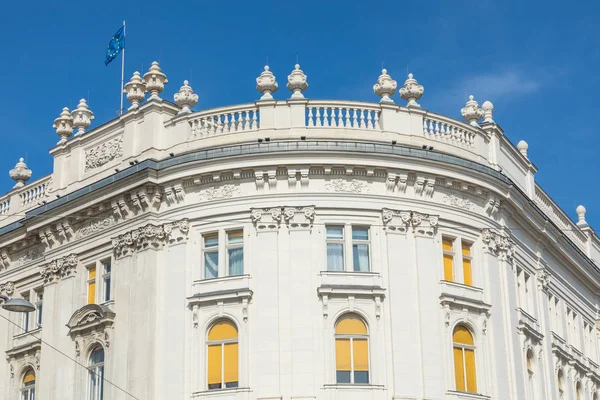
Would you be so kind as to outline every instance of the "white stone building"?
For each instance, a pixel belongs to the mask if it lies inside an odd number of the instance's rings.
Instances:
[[[38,310],[25,315],[0,309],[0,349],[7,357],[0,364],[0,399],[99,400],[217,399],[221,400],[546,399],[597,400],[600,395],[600,354],[597,325],[600,299],[600,240],[585,221],[585,208],[579,207],[576,225],[535,182],[536,167],[528,157],[526,142],[513,146],[492,118],[493,105],[469,100],[461,112],[467,124],[420,108],[423,87],[410,75],[397,97],[396,84],[384,70],[373,89],[382,102],[312,101],[302,96],[308,81],[297,65],[286,85],[294,94],[274,99],[278,86],[267,66],[256,82],[262,97],[255,103],[191,112],[198,99],[186,81],[171,103],[160,98],[167,80],[156,62],[143,77],[136,72],[125,90],[132,107],[117,118],[88,131],[93,115],[83,99],[72,113],[66,107],[54,123],[60,142],[50,151],[54,158],[53,174],[24,185],[32,173],[22,161],[10,173],[18,184],[0,199],[0,295],[31,300]]]

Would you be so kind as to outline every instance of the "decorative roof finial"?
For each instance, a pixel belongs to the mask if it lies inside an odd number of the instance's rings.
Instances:
[[[400,90],[400,94],[401,98],[407,101],[407,107],[415,107],[420,108],[421,106],[416,102],[424,95],[424,87],[418,83],[416,79],[414,79],[413,74],[409,72],[408,77],[403,86]]]
[[[384,102],[393,103],[394,101],[390,98],[396,91],[397,86],[397,82],[391,78],[391,76],[387,74],[387,70],[382,68],[382,73],[379,77],[376,84],[373,87],[374,93],[381,97],[380,102]]]
[[[273,98],[272,93],[276,92],[278,88],[278,84],[275,77],[272,72],[269,71],[269,66],[265,64],[264,70],[256,80],[257,84],[256,88],[262,95],[261,100],[272,100]]]
[[[56,134],[62,139],[56,144],[62,144],[67,142],[68,138],[72,135],[73,131],[73,118],[67,107],[64,107],[60,115],[54,122],[53,126],[56,130]]]
[[[191,113],[190,108],[194,106],[198,103],[199,96],[193,92],[192,88],[187,80],[184,80],[183,85],[178,92],[174,94],[174,101],[176,105],[182,108],[178,113],[178,115],[184,114]]]
[[[583,205],[579,205],[576,209],[576,212],[578,216],[578,220],[577,225],[580,227],[585,227],[589,226],[585,218],[586,210],[586,209]]]
[[[295,68],[288,77],[288,81],[287,88],[293,92],[291,99],[301,99],[305,96],[301,93],[308,88],[307,77],[301,69],[299,64],[295,64]]]
[[[76,109],[72,112],[73,120],[73,127],[78,130],[75,135],[76,136],[82,135],[85,131],[91,125],[91,121],[95,119],[93,112],[89,110],[89,108],[85,99],[81,99]]]
[[[14,189],[20,188],[25,186],[25,182],[31,178],[32,172],[25,163],[23,158],[20,158],[18,163],[16,164],[14,168],[9,171],[9,175],[12,180],[17,181],[13,188]]]
[[[139,103],[145,99],[146,85],[144,81],[143,81],[139,72],[135,71],[132,77],[128,83],[124,87],[124,92],[127,96],[127,100],[132,104],[128,109],[129,110],[137,109],[139,107]]]
[[[496,123],[493,119],[493,113],[494,107],[493,103],[489,101],[485,101],[482,105],[482,107],[484,118],[484,123]]]
[[[522,140],[518,142],[517,147],[517,148],[522,155],[526,158],[528,158],[528,152],[527,154],[528,148],[528,144],[526,141]]]
[[[478,103],[474,100],[474,96],[470,94],[469,100],[466,104],[461,110],[461,114],[466,121],[470,123],[470,125],[475,127],[479,127],[479,124],[476,122],[483,117],[484,111],[479,107]]]
[[[153,100],[162,101],[159,95],[164,89],[164,85],[168,83],[168,79],[159,66],[158,62],[154,61],[148,71],[143,77],[146,84],[146,91],[150,93],[151,95],[148,100]]]

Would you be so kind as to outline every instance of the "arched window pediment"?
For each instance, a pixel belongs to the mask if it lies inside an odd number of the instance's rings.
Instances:
[[[100,329],[102,330],[112,325],[114,321],[115,313],[110,310],[107,306],[95,304],[88,304],[75,311],[67,324],[71,336],[80,335],[90,331]]]

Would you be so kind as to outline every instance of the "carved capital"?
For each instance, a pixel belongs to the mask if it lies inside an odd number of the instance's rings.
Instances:
[[[72,275],[76,273],[76,268],[79,262],[77,254],[72,253],[68,255],[51,261],[40,266],[40,274],[44,280],[45,283],[53,282]]]
[[[272,208],[267,208],[261,209],[251,208],[251,219],[256,228],[258,232],[265,231],[275,231],[279,228],[282,218],[283,218],[282,207],[276,207]]]
[[[395,210],[384,208],[382,211],[382,220],[386,231],[391,232],[406,233],[411,227],[414,233],[429,237],[433,237],[437,228],[439,221],[439,215],[430,215],[408,210]]]
[[[113,249],[117,257],[120,257],[132,254],[133,252],[152,248],[157,249],[162,248],[166,242],[172,244],[182,242],[186,238],[189,231],[189,221],[186,219],[162,225],[148,224],[144,226],[125,233],[112,239]]]
[[[515,243],[505,234],[496,232],[486,228],[482,232],[482,240],[487,251],[498,257],[500,260],[512,262],[513,261],[516,249]]]
[[[307,206],[305,207],[283,207],[283,216],[287,225],[289,229],[308,229],[312,228],[313,223],[315,216],[315,211],[314,206]]]

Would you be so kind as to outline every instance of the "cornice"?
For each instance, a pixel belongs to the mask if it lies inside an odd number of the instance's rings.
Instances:
[[[78,255],[74,253],[56,259],[44,264],[40,265],[39,270],[40,274],[44,280],[45,285],[46,284],[57,281],[73,275],[77,272],[76,268],[79,262]]]
[[[161,225],[149,224],[132,230],[113,238],[112,239],[112,244],[116,257],[122,257],[130,255],[136,252],[148,249],[161,249],[166,243],[171,245],[186,241],[190,226],[188,219],[183,219],[178,221]]]

